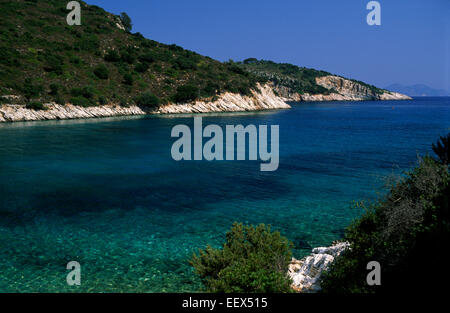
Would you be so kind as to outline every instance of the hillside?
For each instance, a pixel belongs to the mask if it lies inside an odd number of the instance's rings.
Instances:
[[[135,102],[144,105],[155,106],[172,102],[180,103],[189,102],[199,98],[211,98],[226,91],[247,95],[256,87],[257,78],[230,64],[224,64],[175,45],[165,45],[145,38],[138,33],[132,34],[125,31],[119,17],[109,13],[98,7],[82,3],[82,26],[68,26],[66,22],[67,13],[65,0],[0,1],[0,95],[11,95],[22,96],[16,102],[24,104],[28,101],[71,103],[82,106],[89,106],[110,103],[117,103],[125,106]],[[148,91],[147,97],[137,98],[135,96]]]
[[[276,63],[271,61],[259,60],[254,58],[250,58],[236,64],[242,69],[256,76],[260,79],[269,81],[274,85],[274,89],[282,96],[288,100],[301,101],[330,101],[334,100],[338,101],[345,100],[376,100],[405,99],[409,98],[353,79],[349,79],[326,72],[285,63]]]
[[[140,33],[131,33],[120,16],[109,13],[98,7],[81,2],[82,26],[67,26],[66,18],[68,13],[66,0],[16,0],[0,2],[0,122],[51,119],[67,119],[155,113],[185,113],[258,110],[290,108],[286,101],[375,100],[405,99],[364,83],[333,76],[326,72],[303,68],[292,65],[249,59],[243,62],[220,62],[174,45],[168,45],[144,38]]]

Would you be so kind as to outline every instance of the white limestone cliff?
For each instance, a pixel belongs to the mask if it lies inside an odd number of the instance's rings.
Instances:
[[[377,100],[411,100],[410,97],[399,93],[391,92],[386,90],[381,93],[377,93],[367,86],[351,80],[336,76],[330,75],[329,76],[317,77],[316,82],[318,85],[332,91],[330,94],[299,94],[288,89],[288,88],[280,86],[275,87],[275,90],[287,101],[354,101]]]
[[[54,103],[45,104],[47,110],[36,110],[28,109],[22,105],[14,105],[10,104],[0,105],[0,122],[30,121],[45,120],[91,118],[134,115],[157,114],[199,113],[220,112],[238,112],[279,109],[286,109],[290,108],[286,101],[351,101],[374,100],[406,100],[411,98],[402,94],[386,91],[382,94],[376,93],[368,87],[359,83],[336,76],[326,76],[315,78],[318,85],[336,92],[328,94],[299,94],[281,86],[274,86],[270,83],[263,85],[257,84],[257,90],[252,91],[251,95],[245,96],[228,92],[220,95],[215,100],[207,101],[196,101],[192,103],[180,104],[168,104],[153,110],[146,109],[133,105],[126,107],[113,104],[93,107],[80,107],[69,104],[61,105]],[[3,96],[3,101],[12,100],[17,96]]]
[[[146,110],[135,105],[124,107],[117,105],[108,105],[89,107],[83,107],[75,106],[71,104],[61,105],[54,103],[45,104],[47,110],[32,110],[20,105],[6,105],[0,106],[0,122],[30,121],[68,119],[91,118],[133,115],[158,114],[187,113],[230,112],[236,112],[281,109],[287,109],[291,107],[280,97],[275,95],[271,86],[267,84],[263,86],[258,84],[257,91],[253,91],[251,96],[244,96],[227,92],[219,96],[217,100],[208,102],[202,101],[186,104],[169,104],[154,110]]]

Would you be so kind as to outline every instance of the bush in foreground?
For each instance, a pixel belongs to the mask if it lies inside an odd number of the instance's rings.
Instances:
[[[333,263],[329,270],[322,278],[322,287],[324,292],[333,293],[402,292],[413,291],[417,292],[432,291],[440,291],[436,288],[440,282],[450,279],[450,270],[440,255],[450,244],[450,224],[449,201],[450,190],[449,186],[450,178],[447,164],[441,153],[439,160],[427,157],[420,161],[418,167],[409,172],[405,177],[391,187],[390,192],[376,204],[370,206],[362,217],[355,221],[348,227],[345,239],[351,243],[351,249]],[[371,261],[378,261],[381,266],[381,286],[372,287],[367,285],[366,278],[368,271],[365,266]],[[448,151],[448,142],[442,141],[440,151]]]
[[[194,254],[190,262],[210,292],[243,293],[261,293],[268,292],[273,293],[290,292],[291,282],[287,275],[287,270],[291,257],[292,244],[278,232],[272,232],[270,226],[260,225],[256,227],[235,223],[231,229],[226,235],[226,241],[220,250],[207,246],[205,250],[200,250],[198,255]]]

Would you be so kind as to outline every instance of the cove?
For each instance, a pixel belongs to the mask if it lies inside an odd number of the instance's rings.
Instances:
[[[449,98],[425,98],[401,102],[358,102],[294,103],[292,110],[202,115],[205,125],[217,124],[223,129],[228,125],[280,125],[279,168],[273,172],[260,172],[260,161],[203,161],[176,162],[170,152],[174,140],[170,136],[173,126],[183,124],[193,129],[193,116],[156,116],[107,119],[0,124],[0,275],[0,290],[6,292],[73,292],[75,288],[67,285],[67,264],[74,260],[81,265],[81,285],[76,287],[76,292],[171,292],[199,291],[202,285],[187,261],[198,248],[204,248],[208,243],[218,248],[224,241],[226,232],[235,221],[251,224],[269,223],[294,243],[294,257],[300,258],[310,253],[312,247],[325,246],[340,238],[344,228],[361,212],[351,207],[354,201],[376,197],[377,192],[384,192],[385,176],[399,174],[415,165],[417,154],[432,153],[431,144],[440,135],[447,134],[450,120]]]

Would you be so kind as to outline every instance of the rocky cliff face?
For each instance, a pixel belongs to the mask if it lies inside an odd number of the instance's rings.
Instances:
[[[257,84],[258,91],[253,91],[251,96],[243,96],[239,94],[227,93],[221,95],[216,101],[212,102],[197,101],[192,104],[172,104],[159,108],[155,113],[163,114],[186,113],[196,113],[219,112],[231,112],[252,111],[278,109],[287,109],[291,107],[281,97],[276,95],[271,85],[267,84],[264,86]]]
[[[376,100],[408,100],[412,99],[408,96],[393,92],[388,91],[384,91],[381,93],[376,92],[374,89],[360,83],[340,77],[329,75],[329,76],[316,77],[316,83],[321,86],[331,91],[330,94],[310,94],[306,93],[301,95],[292,91],[285,87],[276,87],[276,91],[287,101],[353,101]]]
[[[264,110],[277,109],[287,109],[291,107],[280,97],[274,94],[271,84],[265,85],[257,85],[258,90],[252,92],[252,96],[243,96],[239,94],[225,93],[219,96],[217,100],[210,102],[198,101],[188,104],[170,104],[159,108],[155,110],[148,110],[135,106],[124,107],[116,105],[110,105],[90,107],[80,107],[69,104],[63,105],[59,105],[54,103],[46,104],[47,110],[32,110],[20,105],[6,105],[0,106],[0,122],[30,121],[64,119],[93,118],[132,115],[157,114],[190,113],[225,112],[234,112]]]
[[[63,105],[52,103],[46,104],[47,110],[32,110],[20,105],[7,105],[0,106],[0,122],[29,121],[43,120],[93,118],[132,115],[157,114],[197,113],[220,112],[235,112],[280,109],[287,109],[291,107],[285,101],[351,101],[374,100],[406,100],[411,98],[402,94],[386,91],[382,93],[377,93],[372,89],[356,82],[335,76],[316,77],[317,84],[335,92],[328,94],[318,94],[314,95],[306,94],[301,95],[283,86],[275,86],[271,84],[257,85],[257,90],[253,91],[251,96],[245,96],[228,92],[219,96],[217,100],[208,102],[204,101],[197,101],[193,103],[181,104],[169,104],[154,110],[149,110],[134,106],[124,107],[116,105],[109,105],[90,107],[80,107],[69,104]],[[7,95],[3,100],[9,100]]]
[[[303,293],[313,293],[321,290],[320,283],[320,279],[323,272],[328,269],[329,266],[334,260],[348,249],[350,245],[346,242],[340,242],[328,247],[320,247],[312,250],[312,254],[300,260],[293,259],[289,267],[288,274],[293,282],[292,287],[295,291]]]

